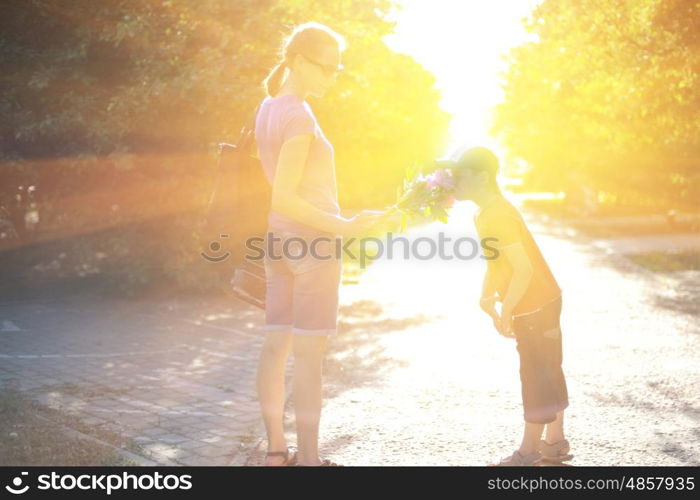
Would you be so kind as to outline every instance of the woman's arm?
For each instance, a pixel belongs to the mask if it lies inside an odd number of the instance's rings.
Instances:
[[[350,219],[321,210],[298,195],[298,188],[301,181],[314,134],[298,134],[284,142],[281,148],[272,189],[271,209],[300,222],[326,232],[334,234],[352,234],[364,232],[377,222],[378,215],[365,213]]]

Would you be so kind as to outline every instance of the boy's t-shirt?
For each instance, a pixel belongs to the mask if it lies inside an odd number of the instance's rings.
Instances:
[[[492,258],[495,252],[486,250],[488,272],[492,274],[497,292],[503,301],[514,272],[503,250],[506,246],[521,242],[533,268],[533,273],[529,286],[521,300],[515,307],[513,313],[515,315],[531,312],[556,299],[561,296],[561,290],[532,235],[518,210],[504,197],[501,196],[475,214],[474,220],[476,228],[483,246],[498,250],[497,258]]]

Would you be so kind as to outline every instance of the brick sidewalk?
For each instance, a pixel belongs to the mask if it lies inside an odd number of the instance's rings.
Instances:
[[[191,303],[167,301],[152,303],[105,300],[84,295],[61,299],[33,302],[1,303],[0,311],[0,385],[13,388],[49,406],[71,414],[89,426],[104,427],[138,443],[141,455],[159,464],[170,465],[221,465],[245,463],[248,448],[256,446],[260,434],[259,413],[254,381],[256,364],[261,342],[262,313],[232,300],[202,301]]]

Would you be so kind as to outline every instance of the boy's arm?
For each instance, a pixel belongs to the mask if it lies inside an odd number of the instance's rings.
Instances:
[[[512,320],[513,310],[523,297],[527,290],[534,272],[532,264],[529,259],[522,243],[518,241],[501,249],[505,255],[512,267],[513,271],[512,277],[508,286],[503,302],[501,317],[501,333],[507,336],[513,336],[512,331]]]
[[[483,280],[481,297],[480,300],[480,305],[483,311],[493,317],[498,317],[495,308],[495,304],[498,299],[496,295],[496,286],[494,280],[494,274],[488,265],[487,270]]]
[[[491,317],[495,329],[500,333],[502,333],[501,328],[501,319],[496,311],[495,304],[498,299],[496,295],[496,287],[494,281],[494,273],[488,268],[487,268],[482,287],[482,293],[480,301],[480,308]]]

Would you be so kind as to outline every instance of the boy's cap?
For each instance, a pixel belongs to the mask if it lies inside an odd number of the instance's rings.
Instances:
[[[466,150],[460,154],[455,158],[444,158],[435,160],[436,165],[443,168],[462,169],[469,169],[484,170],[494,175],[498,174],[499,166],[499,161],[496,155],[490,149],[483,147],[475,147]]]

